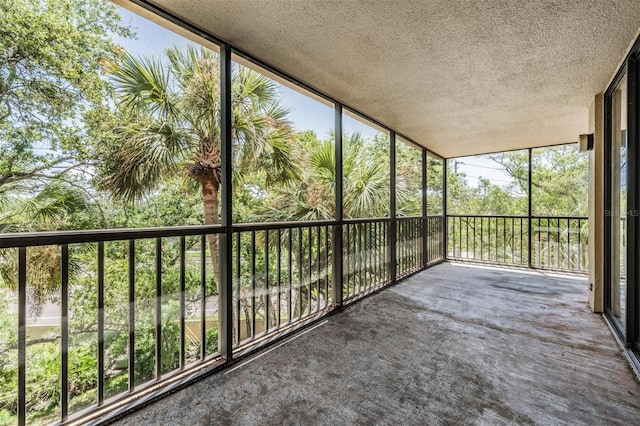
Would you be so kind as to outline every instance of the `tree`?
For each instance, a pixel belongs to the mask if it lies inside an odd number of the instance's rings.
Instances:
[[[103,155],[104,161],[97,183],[116,197],[130,201],[141,200],[168,178],[183,175],[201,188],[205,225],[219,224],[219,193],[221,182],[220,93],[220,67],[218,55],[209,50],[190,45],[184,48],[174,47],[165,50],[166,58],[137,57],[125,52],[111,66],[109,72],[116,91],[118,111],[113,117],[115,135],[108,141]],[[286,120],[287,110],[279,106],[275,83],[266,77],[245,67],[237,67],[232,75],[233,142],[233,157],[237,187],[241,187],[243,175],[254,172],[263,177],[266,185],[297,179],[298,173],[290,155],[291,130]],[[208,240],[214,269],[218,267],[217,236],[211,235]]]
[[[69,186],[81,188],[77,183],[77,171],[90,162],[91,141],[87,136],[87,123],[96,116],[95,111],[103,107],[107,91],[101,68],[103,63],[116,55],[117,47],[111,39],[112,35],[130,36],[131,32],[120,24],[120,18],[114,5],[98,0],[70,0],[25,2],[16,0],[3,0],[0,4],[0,14],[4,17],[0,31],[0,202],[9,200],[19,194],[37,193],[55,180],[65,182]]]

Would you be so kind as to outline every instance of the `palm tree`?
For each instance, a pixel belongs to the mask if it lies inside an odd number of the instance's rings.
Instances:
[[[75,223],[82,219],[81,216],[93,208],[86,198],[86,193],[59,180],[52,180],[31,197],[13,197],[7,196],[0,198],[0,233],[22,232],[76,228],[84,224]],[[60,248],[55,245],[28,247],[27,252],[28,301],[32,312],[38,317],[44,304],[55,296],[61,285],[61,261]],[[0,250],[0,289],[5,288],[16,290],[18,286],[18,248],[5,248]],[[76,258],[71,257],[68,264],[69,272],[73,277],[81,268]]]
[[[104,154],[104,163],[100,172],[99,185],[118,198],[130,201],[139,200],[162,183],[164,179],[182,174],[200,187],[203,202],[204,225],[219,224],[219,192],[221,183],[220,80],[220,67],[218,55],[206,49],[192,46],[181,48],[173,46],[165,51],[166,58],[138,57],[123,52],[120,62],[111,66],[109,70],[116,94],[118,113],[115,135]],[[237,66],[232,74],[232,135],[233,141],[234,189],[242,188],[242,178],[251,172],[262,177],[265,185],[297,179],[298,174],[290,154],[291,129],[286,119],[288,111],[280,106],[276,84],[266,77],[245,67]],[[216,277],[218,265],[217,237],[210,235],[209,240],[210,252]]]
[[[336,167],[333,136],[327,141],[320,141],[312,134],[305,132],[298,137],[300,152],[295,152],[298,163],[303,165],[303,177],[297,185],[283,186],[277,189],[270,204],[256,214],[274,221],[301,220],[331,220],[335,218],[335,189]],[[380,146],[388,146],[388,140],[383,136],[374,140],[366,140],[360,133],[343,134],[343,173],[344,177],[343,198],[343,214],[345,218],[384,217],[389,215],[390,201],[389,173],[387,160],[388,152],[380,154]],[[406,196],[406,189],[399,188],[395,196],[402,201]]]

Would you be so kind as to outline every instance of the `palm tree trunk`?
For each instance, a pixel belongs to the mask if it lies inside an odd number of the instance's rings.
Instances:
[[[205,178],[201,179],[204,211],[204,225],[212,225],[219,224],[219,207],[218,194],[220,184],[212,175],[211,178]],[[214,275],[216,284],[217,294],[220,294],[219,258],[218,245],[218,234],[211,234],[207,236]]]

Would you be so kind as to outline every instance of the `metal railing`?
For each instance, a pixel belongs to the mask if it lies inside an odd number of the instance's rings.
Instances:
[[[534,216],[530,218],[525,216],[448,215],[447,220],[447,250],[449,259],[458,260],[571,272],[586,273],[588,256],[587,248],[588,240],[588,221],[586,217],[562,217]]]
[[[349,219],[343,225],[343,285],[342,289],[344,301],[348,302],[376,290],[392,281],[391,267],[390,238],[389,234],[391,219]]]
[[[264,225],[256,226],[252,229],[234,233],[233,255],[233,297],[234,309],[233,313],[234,347],[242,348],[270,335],[276,334],[291,325],[310,318],[322,315],[331,306],[332,282],[331,226],[296,223],[285,228],[271,229],[264,229]]]
[[[537,217],[532,217],[532,243],[531,247],[532,253],[531,259],[532,267],[538,268],[572,272],[587,272],[588,264],[588,221],[586,217]]]
[[[15,400],[3,409],[15,411],[19,422],[67,422],[88,418],[99,410],[114,406],[178,380],[187,380],[193,373],[209,366],[223,366],[231,360],[222,356],[222,342],[231,346],[235,358],[327,314],[337,307],[335,292],[348,304],[401,278],[444,259],[442,240],[444,217],[382,219],[251,224],[231,226],[230,252],[231,331],[219,326],[224,310],[218,267],[227,253],[218,246],[226,228],[219,226],[197,226],[117,230],[71,231],[0,235],[0,262],[9,266],[16,289],[14,303],[17,316],[12,333],[15,339],[4,356],[6,368],[15,372]],[[38,369],[41,362],[33,348],[45,344],[58,365],[52,391],[59,395],[59,404],[44,409],[39,403],[43,385]],[[51,275],[55,297],[45,306],[49,320],[46,325],[34,317],[31,301],[44,270]],[[342,246],[335,257],[334,233],[342,231]],[[342,283],[335,283],[335,265],[342,265]],[[55,270],[45,268],[43,256],[50,258]]]

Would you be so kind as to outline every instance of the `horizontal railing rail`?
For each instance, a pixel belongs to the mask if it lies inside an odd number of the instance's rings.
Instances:
[[[22,247],[65,244],[91,243],[132,239],[154,238],[159,237],[190,236],[212,233],[221,233],[223,228],[219,225],[194,225],[188,226],[142,228],[103,229],[85,230],[46,231],[38,232],[10,233],[0,234],[0,249]]]
[[[330,313],[342,301],[348,304],[445,258],[443,241],[445,217],[363,218],[329,221],[235,224],[227,229],[217,224],[156,228],[36,232],[0,235],[0,262],[14,291],[9,294],[9,309],[15,313],[11,342],[6,342],[7,376],[15,375],[15,398],[3,409],[14,410],[19,418],[42,423],[74,421],[141,395],[211,364],[222,366],[229,362],[220,351],[222,340],[231,346],[233,356],[240,356]],[[219,261],[230,253],[231,335],[219,326],[222,317]],[[49,381],[42,384],[40,366],[44,355],[58,359]],[[44,389],[60,396],[56,404],[43,408],[40,396]],[[230,234],[229,252],[221,251],[220,235]],[[341,232],[340,252],[333,253],[335,232]],[[335,282],[335,264],[341,265],[341,282]],[[47,311],[47,321],[41,319],[40,308]],[[42,298],[47,290],[55,296]]]

